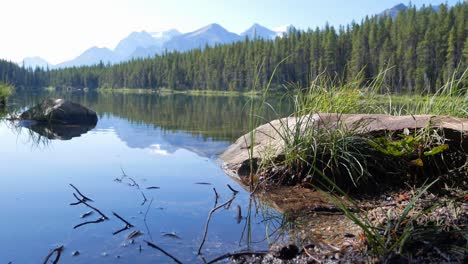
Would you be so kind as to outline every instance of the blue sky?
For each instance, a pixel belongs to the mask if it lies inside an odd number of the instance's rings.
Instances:
[[[240,33],[256,22],[270,28],[291,24],[303,29],[311,27],[322,26],[327,22],[333,25],[347,24],[354,20],[358,22],[367,15],[375,14],[402,2],[401,0],[328,0],[322,1],[308,0],[154,0],[16,0],[2,2],[2,14],[0,18],[0,34],[2,38],[0,45],[0,58],[19,61],[28,56],[40,56],[55,64],[76,57],[88,48],[94,46],[114,48],[118,41],[133,31],[159,31],[175,28],[183,32],[193,31],[210,23],[218,23],[230,31]],[[435,0],[413,0],[412,3],[417,6],[442,3],[455,4],[458,0],[441,1]]]

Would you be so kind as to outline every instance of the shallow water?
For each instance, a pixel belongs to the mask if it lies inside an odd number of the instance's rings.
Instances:
[[[143,240],[151,241],[185,263],[203,263],[197,252],[203,236],[206,220],[214,204],[214,187],[220,195],[218,205],[232,197],[232,193],[227,184],[240,191],[228,209],[222,208],[213,214],[202,252],[207,261],[225,253],[246,249],[257,250],[267,249],[269,240],[287,239],[285,233],[277,232],[270,237],[281,220],[281,215],[260,202],[250,200],[250,195],[224,173],[216,157],[234,140],[248,130],[248,117],[243,109],[247,102],[247,98],[229,97],[157,96],[149,94],[104,94],[75,92],[71,93],[18,93],[9,99],[10,111],[20,111],[47,97],[66,97],[98,111],[99,119],[97,126],[86,133],[68,140],[49,139],[9,121],[0,121],[0,160],[1,164],[0,205],[2,212],[0,219],[0,263],[42,263],[49,252],[60,244],[65,246],[59,263],[172,263],[171,259],[145,244]],[[77,192],[68,184],[72,184],[95,201],[89,203],[110,218],[104,222],[73,228],[76,224],[100,218],[96,212],[84,219],[79,216],[91,210],[83,204],[71,206],[76,200],[72,194]],[[111,213],[115,212],[135,226],[116,235],[111,234],[126,225]],[[130,243],[126,236],[139,229],[143,234]],[[241,209],[243,218],[238,221],[238,205]],[[80,251],[79,256],[72,256],[72,251]],[[160,189],[146,189],[153,186]]]

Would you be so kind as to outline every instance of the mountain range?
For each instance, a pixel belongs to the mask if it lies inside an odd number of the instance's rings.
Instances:
[[[144,58],[151,57],[157,54],[161,54],[166,51],[175,51],[184,52],[192,49],[203,48],[207,45],[212,46],[219,44],[226,44],[244,40],[246,37],[251,38],[274,39],[282,36],[291,30],[295,26],[289,25],[277,28],[273,30],[256,23],[240,34],[230,32],[218,24],[213,23],[192,32],[182,33],[174,29],[161,32],[133,32],[119,42],[114,49],[94,47],[89,48],[76,58],[54,65],[39,57],[30,57],[26,58],[19,64],[27,67],[60,68],[78,66],[93,65],[101,62],[113,64],[138,58]],[[403,4],[399,4],[389,9],[387,9],[376,16],[390,15],[393,18],[401,11],[409,8]],[[436,5],[433,9],[437,9]]]
[[[144,31],[138,32],[133,32],[119,42],[113,50],[108,48],[92,47],[88,49],[74,59],[54,65],[39,57],[29,57],[24,59],[20,64],[26,67],[61,68],[77,66],[93,65],[102,62],[112,64],[133,59],[151,57],[156,54],[160,54],[166,51],[176,51],[183,52],[198,48],[204,48],[206,45],[211,46],[218,44],[226,44],[244,40],[246,37],[253,38],[273,39],[287,33],[287,31],[293,27],[292,25],[284,26],[274,30],[269,29],[256,23],[252,25],[249,29],[240,34],[230,32],[218,24],[213,23],[192,32],[182,33],[174,29],[161,32],[148,32]]]

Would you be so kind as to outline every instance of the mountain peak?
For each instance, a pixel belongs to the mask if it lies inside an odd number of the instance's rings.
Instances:
[[[384,16],[385,15],[389,16],[393,19],[397,16],[400,11],[405,10],[408,8],[405,4],[401,3],[396,5],[391,8],[385,10],[379,14],[378,13],[378,17]]]
[[[155,40],[151,34],[145,31],[140,31],[142,32],[133,32],[131,33],[125,38],[120,41],[115,48],[114,51],[121,56],[124,57],[128,56],[135,51],[137,47],[141,47],[145,48],[156,44]]]
[[[228,31],[220,25],[216,23],[211,23],[213,24],[209,24],[204,27],[200,28],[200,29],[195,31],[195,32],[199,32],[216,31]]]
[[[269,39],[273,39],[276,37],[277,33],[257,23],[254,23],[252,26],[242,33],[240,35],[243,37],[247,36],[250,38],[258,38]]]
[[[27,68],[31,67],[32,68],[40,67],[41,68],[46,68],[51,66],[51,64],[44,59],[38,56],[33,56],[35,57],[27,57],[23,59],[20,63],[17,63],[21,66],[23,65]]]

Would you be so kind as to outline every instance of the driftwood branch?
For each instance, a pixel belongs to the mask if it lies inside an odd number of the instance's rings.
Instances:
[[[68,184],[83,198],[78,200],[92,201],[93,201],[93,200],[86,196],[81,193],[78,188],[77,188],[72,184]]]
[[[73,192],[74,197],[81,203],[82,203],[88,207],[92,209],[101,215],[104,220],[110,219],[105,215],[98,209],[90,205],[86,202],[84,198],[82,199],[81,199],[74,193]]]
[[[175,262],[179,264],[182,264],[182,262],[180,261],[172,255],[167,252],[161,248],[151,242],[150,242],[146,240],[143,241],[146,242],[148,246],[149,246],[160,251],[161,252],[172,259]]]
[[[62,245],[59,246],[51,251],[46,257],[43,263],[46,264],[47,264],[49,260],[53,255],[55,252],[56,254],[56,256],[52,263],[55,264],[57,264],[60,258],[64,246]]]
[[[236,197],[236,193],[234,193],[230,200],[229,200],[218,206],[217,207],[215,203],[215,207],[210,211],[206,222],[204,234],[202,240],[198,249],[197,254],[200,255],[201,253],[202,248],[205,242],[208,231],[209,223],[211,219],[213,213],[219,209],[226,206],[227,205],[232,203],[232,202]]]

